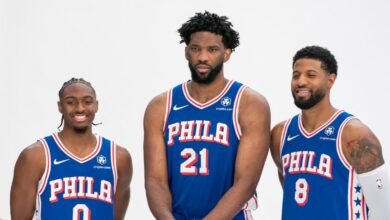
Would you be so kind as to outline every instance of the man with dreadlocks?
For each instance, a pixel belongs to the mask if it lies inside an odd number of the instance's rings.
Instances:
[[[127,209],[130,197],[130,183],[132,175],[132,164],[129,152],[124,148],[105,138],[92,133],[93,120],[98,109],[98,104],[95,91],[91,84],[83,79],[74,78],[64,83],[59,92],[58,108],[62,116],[63,129],[59,132],[45,137],[34,143],[22,151],[16,163],[11,191],[11,215],[13,220],[26,219],[32,219],[35,215],[36,219],[105,219],[123,219]]]
[[[251,209],[255,209],[257,205],[255,190],[261,174],[268,151],[270,140],[270,112],[268,103],[262,95],[236,81],[225,79],[223,64],[229,60],[232,52],[239,44],[239,36],[226,16],[221,16],[207,12],[198,13],[188,21],[178,30],[185,45],[185,56],[188,61],[191,76],[191,80],[157,96],[150,102],[145,112],[144,121],[145,186],[150,210],[157,219],[251,219]]]

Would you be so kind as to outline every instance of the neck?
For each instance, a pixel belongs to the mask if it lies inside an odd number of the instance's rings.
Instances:
[[[95,136],[92,132],[92,128],[88,126],[88,128],[85,132],[81,133],[76,132],[73,128],[69,128],[66,125],[62,131],[58,133],[58,135],[61,140],[61,141],[65,146],[67,148],[73,153],[77,154],[77,152],[79,152],[84,151],[82,152],[88,151],[88,149],[94,148],[96,144],[96,140],[97,141]]]
[[[188,82],[188,91],[191,97],[197,101],[201,103],[204,103],[212,99],[219,94],[220,94],[228,82],[229,80],[224,78],[223,74],[221,72],[215,79],[212,83],[208,84],[201,84],[194,81],[192,81]]]
[[[309,109],[303,110],[302,111],[302,122],[303,126],[307,132],[309,132],[313,131],[324,124],[326,122],[330,119],[337,110],[336,108],[332,106],[330,102],[319,102],[318,104]]]

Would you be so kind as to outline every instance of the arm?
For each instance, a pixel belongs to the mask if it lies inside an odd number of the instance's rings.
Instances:
[[[116,157],[118,177],[115,193],[114,212],[114,220],[124,219],[129,202],[130,198],[130,184],[132,177],[133,170],[132,169],[132,162],[131,157],[128,151],[124,148],[118,145],[117,144],[116,151]]]
[[[145,181],[145,185],[149,208],[156,219],[174,219],[172,212],[172,200],[168,183],[167,164],[165,146],[163,132],[165,109],[167,95],[165,93],[154,98],[147,107],[144,118],[144,149]]]
[[[270,141],[270,111],[269,106],[265,98],[256,92],[248,88],[247,87],[243,94],[239,108],[238,117],[242,132],[235,164],[234,184],[224,195],[213,210],[207,215],[205,219],[232,219],[242,208],[255,192],[268,152]]]
[[[342,138],[342,147],[343,153],[349,163],[357,173],[357,177],[361,186],[370,211],[369,213],[370,219],[387,219],[390,214],[389,204],[390,204],[390,185],[389,173],[384,164],[381,146],[379,141],[372,131],[359,120],[353,119],[347,123],[343,131]]]
[[[285,122],[286,121],[282,122],[281,122],[275,126],[272,130],[271,137],[271,146],[270,151],[274,162],[277,168],[278,172],[279,181],[280,181],[282,188],[283,186],[283,182],[284,180],[282,167],[282,163],[280,155],[280,142]]]
[[[19,156],[15,165],[14,172],[13,182],[12,183],[10,196],[11,216],[12,220],[32,219],[34,215],[36,196],[37,191],[38,187],[38,183],[44,172],[45,166],[45,154],[43,146],[40,142],[36,142],[23,150]]]

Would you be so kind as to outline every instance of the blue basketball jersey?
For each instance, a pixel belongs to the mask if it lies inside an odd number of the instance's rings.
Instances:
[[[116,168],[116,161],[115,144],[111,141],[97,135],[97,144],[93,152],[89,155],[83,158],[79,158],[70,152],[62,143],[57,134],[53,134],[40,140],[44,147],[46,158],[46,166],[45,171],[39,183],[36,205],[36,219],[50,220],[54,219],[75,220],[105,220],[114,218],[114,196],[117,173]]]
[[[307,219],[326,220],[363,220],[367,219],[367,208],[361,188],[357,180],[356,173],[343,156],[341,142],[341,135],[344,127],[347,122],[354,117],[350,114],[343,111],[337,111],[327,122],[312,132],[307,132],[302,125],[301,115],[297,115],[286,122],[283,130],[281,142],[281,156],[284,180],[284,186],[282,220],[303,220]]]
[[[176,220],[185,219],[202,219],[213,209],[224,194],[233,185],[235,161],[241,133],[237,117],[240,97],[246,86],[234,81],[229,81],[221,93],[206,103],[199,103],[190,96],[186,83],[177,86],[167,92],[167,106],[164,129],[164,136],[166,147],[169,183],[172,196],[172,203],[173,213]],[[250,209],[257,205],[255,194],[238,215],[233,219],[251,219]]]

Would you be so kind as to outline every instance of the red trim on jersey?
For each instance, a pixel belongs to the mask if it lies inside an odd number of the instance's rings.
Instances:
[[[302,114],[300,114],[298,118],[298,122],[299,128],[302,134],[307,138],[309,138],[315,135],[321,131],[324,128],[328,126],[335,120],[337,116],[343,112],[345,111],[341,110],[338,110],[333,114],[329,120],[319,127],[313,131],[311,132],[307,132],[304,127],[302,123]]]
[[[350,213],[349,215],[351,220],[354,219],[354,216],[353,201],[354,203],[353,198],[354,180],[354,171],[355,170],[351,169],[350,174],[350,178],[349,185],[350,183],[349,198],[349,202],[350,208],[349,206]]]
[[[345,126],[350,120],[354,118],[355,117],[351,117],[353,116],[346,118],[342,124],[341,125],[339,129],[339,131],[337,137],[337,142],[336,147],[337,145],[337,152],[340,159],[340,160],[345,167],[349,170],[351,167],[351,165],[349,163],[346,159],[343,153],[342,148],[342,133]]]
[[[46,161],[45,168],[43,175],[41,179],[44,182],[41,182],[40,188],[38,190],[38,194],[40,195],[42,193],[46,186],[48,178],[51,168],[51,157],[49,149],[47,144],[45,140],[44,139],[40,139],[40,141],[43,145],[45,152],[46,159],[44,160]]]
[[[241,136],[242,135],[238,119],[238,112],[241,98],[244,91],[244,90],[249,87],[242,85],[244,86],[241,86],[236,96],[234,105],[233,114],[233,123],[235,132],[238,139],[239,141]]]
[[[282,152],[284,145],[285,140],[287,131],[292,119],[291,118],[286,121],[285,122],[283,126],[282,132],[280,140],[280,147],[279,145],[280,153],[280,158],[282,158]]]
[[[80,163],[83,163],[88,161],[97,155],[101,148],[101,143],[102,143],[101,139],[103,139],[99,136],[96,136],[97,140],[96,146],[95,146],[94,150],[90,154],[83,158],[80,158],[76,156],[64,146],[64,145],[61,141],[56,133],[54,133],[53,136],[55,141],[62,151],[70,157],[76,161]]]
[[[366,220],[367,218],[366,207],[366,203],[365,198],[363,193],[362,198],[362,207],[361,205],[362,209],[363,214],[362,212],[363,218],[363,220]]]
[[[172,102],[172,89],[171,89],[167,91],[166,106],[164,119],[163,128],[163,134],[165,134],[166,125],[168,118],[171,108]]]
[[[191,97],[188,90],[187,83],[183,83],[182,85],[182,89],[185,97],[189,103],[190,103],[194,106],[200,109],[203,109],[217,102],[221,97],[225,95],[233,83],[234,82],[233,80],[229,80],[227,84],[226,84],[224,88],[219,95],[216,96],[212,99],[204,103],[201,103],[197,101]]]
[[[114,187],[113,191],[115,195],[116,190],[117,180],[118,175],[117,174],[116,151],[116,145],[112,140],[111,143],[111,164],[113,173]]]

